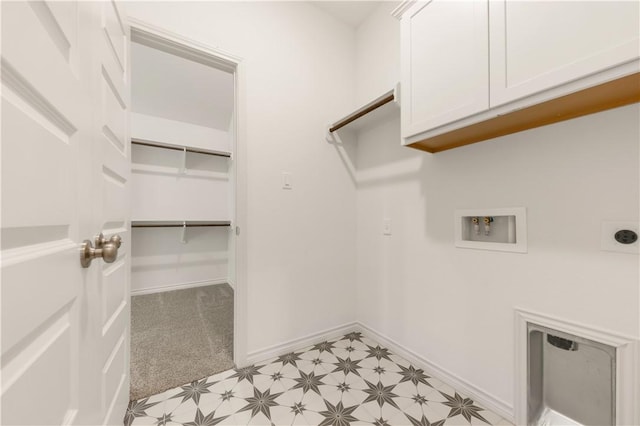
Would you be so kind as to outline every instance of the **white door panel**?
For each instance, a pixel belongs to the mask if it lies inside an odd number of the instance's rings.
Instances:
[[[41,8],[45,14],[44,5],[48,8],[53,18],[52,25],[52,30],[56,25],[61,33],[62,33],[59,39],[66,46],[75,46],[77,43],[77,34],[78,30],[77,23],[78,6],[77,3],[68,1],[44,1],[45,5],[37,3],[32,4],[32,7]]]
[[[2,397],[3,413],[3,424],[49,425],[62,424],[75,416],[74,397],[74,387],[69,385],[73,379],[73,360],[69,355],[69,348],[73,347],[72,336],[72,317],[67,309],[49,320],[46,329],[38,330],[36,338],[30,340],[27,346],[19,348],[19,357],[6,353],[2,355],[11,359],[3,363],[3,393]]]
[[[78,292],[78,284],[81,279],[80,271],[75,266],[78,257],[76,244],[67,239],[48,243],[37,244],[15,250],[3,250],[2,267],[2,339],[3,363],[12,359],[3,355],[13,351],[17,345],[25,346],[39,329],[46,326],[47,321],[62,311],[68,311]],[[55,280],[43,274],[45,270],[50,271]]]
[[[89,133],[91,116],[82,107],[88,100],[74,55],[79,50],[73,36],[68,37],[62,29],[80,28],[71,16],[61,24],[46,3],[2,2],[2,13],[2,322],[2,424],[59,424],[73,418],[78,410],[78,375],[72,369],[77,364],[79,327],[77,303],[84,280],[78,263],[77,244],[80,231],[77,210],[76,187],[78,179],[79,144]],[[33,399],[38,400],[39,410],[33,410]],[[64,15],[63,8],[56,8],[56,14]]]
[[[127,33],[117,6],[111,2],[2,2],[2,292],[2,424],[121,424],[128,399],[129,249],[129,183]],[[96,258],[88,269],[80,268],[79,247],[84,239],[91,239],[100,232],[120,235],[123,241],[117,260],[110,265]]]
[[[103,3],[102,20],[102,27],[110,47],[113,51],[117,64],[120,68],[123,80],[126,76],[126,72],[128,59],[128,38],[127,31],[123,23],[124,19],[123,13],[119,9],[119,5],[112,1],[107,1]]]
[[[4,85],[2,102],[3,124],[3,133],[9,137],[19,134],[20,144],[7,144],[3,151],[3,172],[20,180],[19,186],[14,182],[3,182],[7,190],[2,192],[4,205],[2,220],[6,227],[11,228],[16,240],[11,244],[21,246],[19,228],[25,228],[22,233],[29,232],[31,226],[64,226],[68,229],[58,236],[65,237],[75,211],[75,206],[68,203],[59,203],[58,200],[72,200],[74,196],[74,163],[76,138],[61,131],[23,99]],[[25,197],[24,193],[40,193],[38,197]],[[43,210],[41,206],[49,206]]]
[[[66,121],[73,126],[72,120],[82,111],[80,79],[76,77],[79,72],[78,55],[79,45],[71,45],[64,35],[47,4],[43,2],[2,2],[2,33],[10,38],[11,43],[3,35],[2,56],[17,71],[16,76],[33,91],[38,98],[32,100],[42,109],[48,112],[60,121]],[[80,26],[76,21],[76,29]],[[72,129],[66,129],[70,134]]]
[[[124,18],[114,1],[106,1],[100,4],[100,33],[96,39],[100,71],[97,89],[102,110],[96,128],[96,147],[100,155],[95,156],[94,169],[97,173],[94,190],[99,191],[100,199],[95,205],[99,208],[94,216],[98,219],[97,227],[108,237],[117,233],[123,240],[117,261],[112,264],[100,263],[98,281],[100,304],[101,330],[99,347],[103,350],[100,356],[101,405],[104,416],[102,423],[106,424],[121,423],[129,398],[128,336],[129,330],[130,226],[129,189],[130,170],[128,134],[129,82],[127,71],[128,55],[127,30],[123,24]]]

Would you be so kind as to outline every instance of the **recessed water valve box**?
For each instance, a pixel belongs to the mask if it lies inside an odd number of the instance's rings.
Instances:
[[[456,210],[454,215],[455,221],[455,243],[456,247],[527,253],[526,213],[526,209],[522,207],[515,208],[481,209]]]

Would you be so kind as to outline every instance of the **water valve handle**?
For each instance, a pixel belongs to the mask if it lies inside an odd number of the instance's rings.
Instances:
[[[472,217],[471,220],[475,234],[475,235],[479,235],[480,234],[479,217]]]
[[[484,232],[485,236],[488,236],[490,233],[490,223],[494,221],[493,217],[484,217]]]

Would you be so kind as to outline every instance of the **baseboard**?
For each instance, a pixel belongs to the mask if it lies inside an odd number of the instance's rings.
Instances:
[[[416,366],[422,368],[425,372],[467,395],[489,410],[512,422],[514,418],[514,409],[511,405],[432,362],[377,331],[359,322],[353,322],[314,333],[296,339],[248,353],[246,364],[250,365],[262,362],[277,356],[302,349],[306,347],[324,340],[329,340],[346,334],[353,331],[361,331],[366,336],[379,343]]]
[[[191,282],[181,283],[142,289],[134,290],[130,291],[132,296],[149,294],[164,292],[168,291],[179,290],[198,287],[212,285],[220,284],[224,284],[228,282],[227,277],[211,280],[197,281]]]
[[[426,373],[447,384],[465,394],[484,407],[491,411],[512,422],[514,421],[514,410],[513,406],[483,390],[442,367],[426,359],[420,355],[373,329],[357,321],[357,326],[360,328],[364,335],[379,343],[387,348],[392,352],[404,358],[415,366],[423,369]]]
[[[296,351],[321,341],[327,340],[342,336],[348,333],[360,330],[356,322],[352,322],[311,334],[295,339],[279,344],[255,351],[249,353],[247,357],[247,365],[255,364],[287,353]]]

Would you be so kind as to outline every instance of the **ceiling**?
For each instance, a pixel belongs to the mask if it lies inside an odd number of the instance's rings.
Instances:
[[[131,49],[132,110],[135,112],[198,125],[228,131],[234,106],[234,75],[229,73],[133,42]]]
[[[311,1],[310,3],[352,27],[357,28],[383,1]]]

